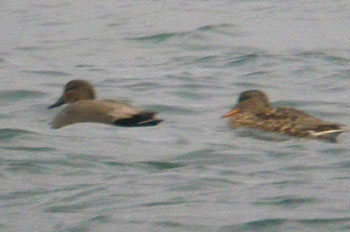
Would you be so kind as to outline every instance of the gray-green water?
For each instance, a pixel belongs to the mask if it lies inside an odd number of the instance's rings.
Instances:
[[[346,0],[330,1],[285,1],[279,0],[195,1],[31,1],[0,1],[0,80],[0,231],[11,231],[238,231],[350,231],[350,162],[349,133],[342,134],[337,143],[298,139],[245,130],[231,130],[221,116],[231,108],[240,92],[252,88],[266,91],[274,103],[298,108],[330,121],[349,124],[350,98],[350,2]],[[57,130],[50,130],[48,123],[59,110],[46,110],[60,96],[64,83],[77,78],[89,80],[95,85],[99,97],[127,99],[142,107],[157,110],[165,122],[155,128],[121,128],[98,124],[78,124]]]

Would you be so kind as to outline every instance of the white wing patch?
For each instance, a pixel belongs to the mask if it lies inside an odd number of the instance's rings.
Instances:
[[[318,132],[311,130],[308,131],[309,134],[313,137],[320,137],[324,136],[331,137],[335,137],[339,134],[345,131],[341,129],[337,129],[335,130],[330,130]]]

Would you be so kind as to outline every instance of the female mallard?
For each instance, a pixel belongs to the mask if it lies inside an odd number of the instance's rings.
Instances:
[[[300,137],[317,138],[322,139],[335,140],[338,135],[344,131],[344,130],[340,124],[333,123],[322,120],[309,115],[301,111],[295,109],[283,107],[273,108],[270,104],[268,97],[264,92],[257,90],[250,90],[241,93],[237,104],[232,111],[224,115],[223,117],[230,117],[229,122],[234,127],[243,127],[252,128]]]
[[[99,100],[95,99],[95,93],[94,89],[90,83],[84,80],[73,80],[66,83],[62,96],[52,105],[49,108],[57,107],[66,103],[70,104],[56,115],[51,124],[52,128],[59,128],[76,123],[87,122],[92,122],[116,125],[119,126],[133,127],[144,126],[154,126],[158,124],[163,120],[153,117],[158,113],[151,111],[145,111],[121,101],[111,100]]]

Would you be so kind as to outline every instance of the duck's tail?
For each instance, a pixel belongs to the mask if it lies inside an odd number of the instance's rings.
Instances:
[[[322,125],[317,128],[313,130],[310,130],[308,131],[311,136],[315,138],[323,139],[332,141],[336,141],[338,135],[346,131],[349,131],[349,129],[343,128],[339,125],[335,124],[336,125]]]
[[[139,113],[132,116],[132,117],[120,119],[114,121],[114,125],[118,126],[127,127],[136,127],[155,126],[157,125],[164,120],[155,118],[156,112],[148,111],[143,111]]]

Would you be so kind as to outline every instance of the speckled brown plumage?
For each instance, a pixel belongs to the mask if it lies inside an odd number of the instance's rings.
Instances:
[[[234,127],[243,127],[252,128],[294,136],[301,137],[316,138],[332,140],[336,139],[337,135],[344,131],[341,125],[339,124],[328,122],[314,117],[304,112],[295,109],[284,107],[273,108],[270,104],[268,97],[264,92],[257,90],[250,90],[241,93],[237,104],[232,111],[224,115],[223,117],[229,117],[230,124]]]

